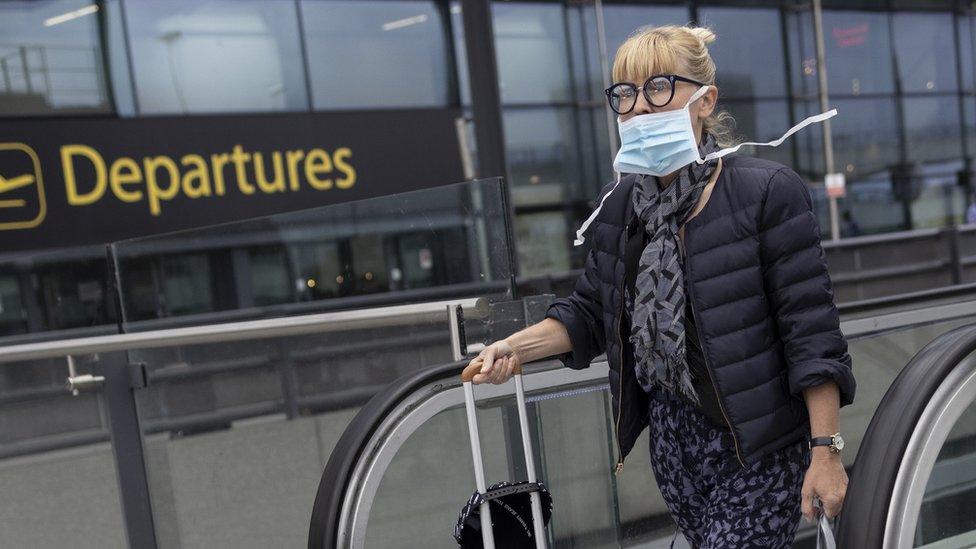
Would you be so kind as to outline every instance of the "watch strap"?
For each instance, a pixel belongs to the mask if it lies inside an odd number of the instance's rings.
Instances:
[[[826,436],[824,437],[813,437],[809,438],[809,445],[810,447],[823,445],[828,446],[833,444],[833,436]]]

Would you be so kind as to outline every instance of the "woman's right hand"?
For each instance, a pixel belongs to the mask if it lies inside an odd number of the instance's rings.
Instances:
[[[504,340],[500,340],[484,348],[468,365],[480,361],[482,365],[480,373],[474,375],[472,382],[476,384],[489,382],[493,384],[502,384],[512,377],[514,371],[521,363],[520,358],[511,344]]]

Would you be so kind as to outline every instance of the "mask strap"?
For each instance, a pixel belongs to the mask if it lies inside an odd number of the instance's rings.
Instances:
[[[583,234],[592,222],[595,219],[602,208],[604,202],[615,189],[619,186],[620,180],[620,172],[616,172],[616,181],[614,185],[606,195],[604,195],[596,209],[591,214],[584,222],[580,228],[576,231],[576,238],[574,241],[574,247],[577,246],[582,245],[584,241]]]
[[[686,104],[686,106],[689,106],[704,95],[710,87],[709,85],[703,85],[692,95]]]
[[[715,159],[720,158],[737,151],[744,145],[769,146],[775,147],[781,144],[787,138],[794,133],[811,124],[823,121],[837,115],[837,109],[835,109],[816,115],[811,116],[805,119],[791,128],[782,136],[776,140],[764,143],[752,142],[745,142],[730,148],[723,149],[709,154],[702,159],[696,160],[700,164]]]

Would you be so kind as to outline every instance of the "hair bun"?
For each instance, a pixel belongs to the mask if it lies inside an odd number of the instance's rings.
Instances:
[[[716,37],[715,33],[711,29],[707,27],[690,27],[689,31],[705,45],[709,44],[715,41]]]

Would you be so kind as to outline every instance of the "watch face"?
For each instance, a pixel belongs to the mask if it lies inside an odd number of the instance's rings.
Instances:
[[[834,445],[837,449],[838,451],[843,449],[844,447],[844,440],[839,434],[833,437]]]

